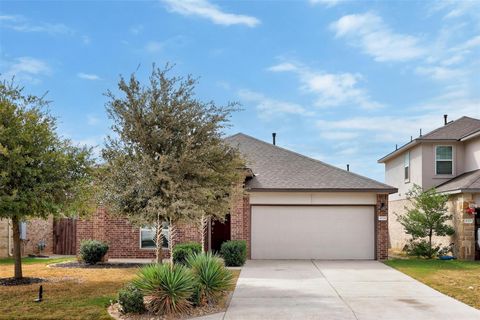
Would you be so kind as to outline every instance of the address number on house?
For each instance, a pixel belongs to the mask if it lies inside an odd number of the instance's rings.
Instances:
[[[464,221],[464,224],[473,224],[474,220],[473,218],[470,218],[462,220]]]
[[[379,215],[378,217],[378,221],[387,221],[388,217],[384,215]]]

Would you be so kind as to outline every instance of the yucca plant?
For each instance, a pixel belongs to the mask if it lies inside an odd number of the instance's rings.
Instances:
[[[233,278],[232,274],[224,265],[223,261],[217,256],[213,255],[210,253],[193,254],[187,258],[187,266],[190,267],[195,278],[196,284],[194,296],[194,303],[200,305],[217,303],[221,296],[233,286]]]
[[[156,314],[163,314],[182,313],[187,311],[191,306],[191,297],[193,293],[195,282],[192,272],[185,267],[180,265],[162,264],[154,264],[143,267],[139,272],[137,278],[133,280],[133,284],[145,295],[147,301],[147,309]]]

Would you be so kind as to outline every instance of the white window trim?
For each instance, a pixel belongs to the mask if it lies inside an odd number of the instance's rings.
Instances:
[[[435,145],[434,148],[434,163],[435,161],[434,168],[434,173],[436,177],[450,177],[455,175],[455,146],[453,145]],[[451,160],[438,160],[439,161],[451,161],[452,163],[452,173],[450,174],[438,174],[437,172],[437,148],[439,147],[451,147],[452,149],[452,156]]]
[[[404,181],[405,183],[409,183],[410,182],[411,172],[411,156],[410,151],[407,151],[404,156],[403,171]],[[408,155],[408,177],[409,178],[405,178],[405,168],[407,168],[405,165],[405,160]]]
[[[156,248],[155,247],[151,248],[146,248],[142,247],[142,231],[148,231],[153,229],[155,228],[141,227],[140,226],[139,239],[139,249],[142,250],[156,250]],[[170,247],[163,247],[162,245],[162,249],[167,249]],[[169,240],[171,239],[168,239],[168,245],[170,245]]]

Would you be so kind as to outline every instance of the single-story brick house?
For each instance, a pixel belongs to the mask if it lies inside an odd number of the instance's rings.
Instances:
[[[388,195],[398,190],[387,185],[257,139],[244,134],[239,133],[226,138],[226,142],[237,148],[246,160],[249,173],[240,192],[233,201],[234,204],[224,223],[212,220],[205,235],[196,223],[181,223],[174,226],[176,233],[176,243],[191,241],[201,242],[203,236],[208,250],[218,250],[224,241],[238,239],[247,241],[249,259],[386,259],[388,254]],[[109,215],[106,209],[102,208],[89,220],[77,221],[77,245],[83,239],[99,239],[109,243],[110,249],[108,254],[110,258],[154,258],[153,230],[134,227],[124,219]],[[167,247],[164,254],[168,254]]]

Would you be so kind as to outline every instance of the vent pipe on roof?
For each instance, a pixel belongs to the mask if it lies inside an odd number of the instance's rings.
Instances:
[[[273,145],[276,145],[276,133],[272,133]]]
[[[420,127],[420,137],[422,137],[422,129]]]
[[[398,149],[398,145],[396,144],[395,146],[395,150],[397,150]]]
[[[350,167],[348,163],[347,165],[346,168],[347,166],[347,171],[350,171]]]
[[[448,122],[448,115],[446,114],[444,114],[444,124],[445,126]]]

